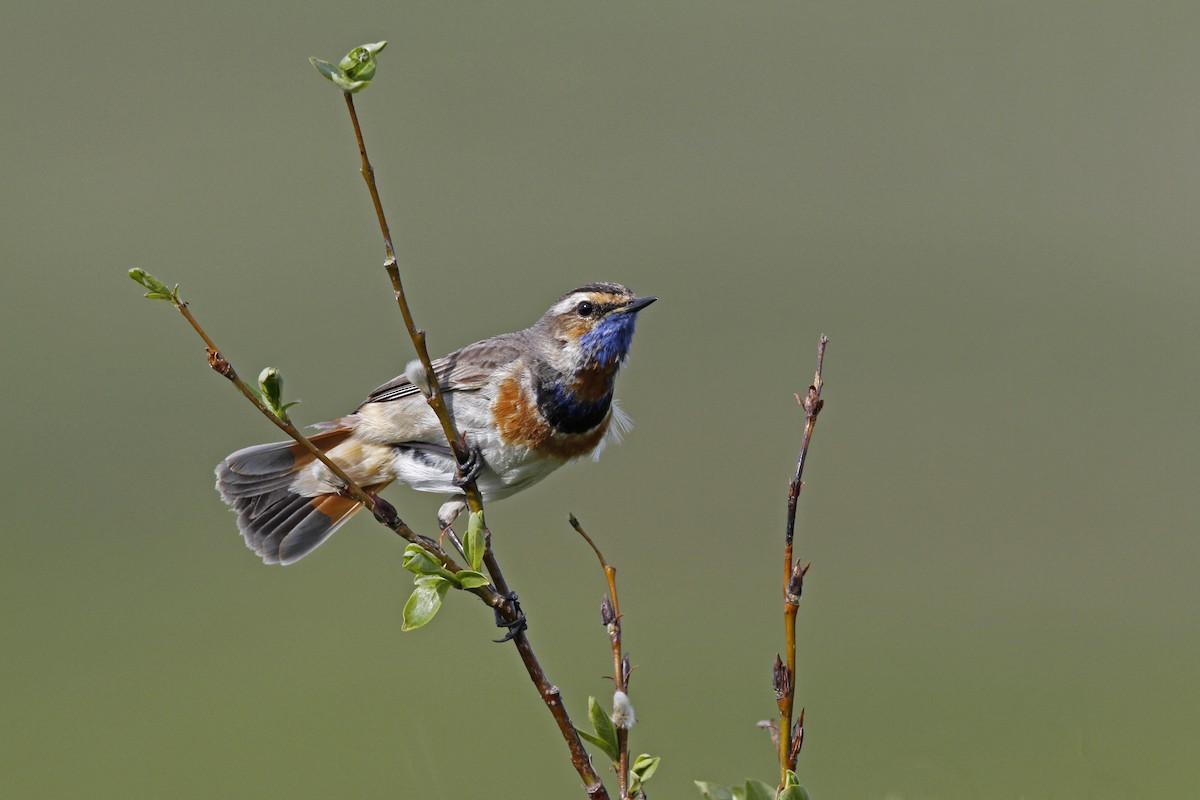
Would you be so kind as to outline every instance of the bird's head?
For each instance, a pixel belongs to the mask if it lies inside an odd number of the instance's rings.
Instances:
[[[614,369],[620,366],[628,354],[635,328],[637,313],[657,299],[653,296],[639,297],[623,285],[612,283],[593,283],[568,292],[552,305],[534,328],[553,341],[556,352],[549,357],[562,369]]]

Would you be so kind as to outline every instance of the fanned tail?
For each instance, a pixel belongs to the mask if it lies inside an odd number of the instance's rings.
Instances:
[[[281,442],[248,447],[231,454],[216,467],[216,487],[222,499],[237,512],[239,528],[248,547],[259,555],[265,563],[287,565],[299,560],[320,545],[363,506],[352,498],[334,493],[306,496],[292,491],[291,487],[297,473],[315,460],[315,456],[296,442]],[[350,434],[349,428],[335,428],[309,438],[323,452],[345,440]],[[363,488],[378,490],[386,484]]]

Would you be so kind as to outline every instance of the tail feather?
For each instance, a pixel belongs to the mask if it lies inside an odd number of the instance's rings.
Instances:
[[[303,495],[291,490],[296,474],[316,458],[309,451],[296,443],[288,442],[252,446],[230,454],[216,469],[216,487],[222,498],[238,514],[238,525],[248,547],[269,564],[292,564],[319,546],[362,506],[353,498],[338,494]],[[349,437],[349,429],[337,428],[311,437],[311,441],[324,451]],[[365,488],[378,491],[386,483]]]
[[[220,481],[218,487],[223,499],[229,504],[236,499],[248,499],[261,498],[282,490],[286,490],[291,484],[295,477],[295,470],[290,470],[270,477],[253,480],[246,479],[234,473],[226,474],[219,474]]]

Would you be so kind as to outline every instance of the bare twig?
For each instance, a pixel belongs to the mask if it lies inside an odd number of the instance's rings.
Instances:
[[[622,621],[616,584],[616,568],[607,562],[596,544],[572,514],[569,518],[570,524],[589,544],[598,558],[607,580],[609,591],[601,606],[601,618],[609,634],[613,661],[613,677],[616,691],[627,694],[629,673],[628,662],[622,651]],[[629,727],[617,725],[617,733],[619,757],[617,767],[619,791],[622,800],[628,797],[629,754],[628,741]]]
[[[497,594],[506,601],[502,606],[495,606],[511,626],[509,638],[513,641],[530,677],[557,724],[570,752],[572,762],[584,783],[588,796],[594,800],[609,800],[606,789],[595,771],[561,699],[559,690],[549,681],[536,656],[526,634],[524,618],[507,584],[493,551],[490,533],[484,524],[487,540],[484,563]],[[361,159],[361,172],[372,198],[385,246],[385,267],[408,332],[428,380],[429,393],[425,398],[436,415],[459,466],[459,479],[464,478],[463,465],[469,460],[468,444],[458,430],[444,400],[439,381],[433,368],[426,344],[425,332],[416,327],[402,284],[391,235],[366,149],[352,94],[344,91],[344,96],[354,129]],[[474,479],[464,482],[462,488],[471,513],[483,513],[483,501]]]
[[[794,727],[792,721],[794,711],[796,664],[796,619],[804,578],[810,564],[793,560],[793,542],[798,498],[803,487],[803,472],[810,442],[817,418],[823,406],[821,395],[823,384],[823,361],[828,338],[822,334],[819,340],[815,377],[805,396],[796,395],[797,402],[804,408],[806,419],[795,474],[789,484],[785,538],[783,587],[784,591],[785,644],[786,664],[777,656],[775,675],[775,686],[779,713],[778,734],[778,753],[780,768],[780,785],[782,786],[788,771],[794,771],[803,735],[803,708]]]
[[[459,432],[445,402],[440,384],[433,370],[432,361],[427,348],[425,331],[417,328],[407,300],[399,271],[391,234],[374,176],[374,170],[369,160],[354,103],[353,93],[343,92],[355,133],[361,159],[361,173],[370,193],[377,216],[385,248],[385,260],[384,265],[391,282],[396,300],[415,350],[428,379],[428,402],[438,419],[460,466],[460,477],[462,477],[461,465],[465,463],[468,454],[465,441]],[[481,496],[473,479],[463,487],[471,512],[481,512],[483,508]]]

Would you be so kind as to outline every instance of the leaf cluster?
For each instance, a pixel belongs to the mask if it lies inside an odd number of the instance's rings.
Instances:
[[[448,570],[440,560],[429,551],[417,544],[411,543],[406,547],[403,560],[404,568],[415,574],[414,591],[403,608],[402,630],[407,631],[422,627],[430,622],[439,610],[449,588],[471,589],[489,585],[489,580],[481,571],[486,545],[486,540],[483,531],[483,514],[475,511],[470,516],[462,547],[470,568],[456,571]]]
[[[784,786],[776,793],[775,788],[755,779],[747,779],[744,784],[726,787],[709,782],[694,781],[704,800],[809,800],[809,792],[800,784],[795,772],[788,771],[785,777]]]
[[[144,296],[149,299],[167,301],[177,305],[179,304],[178,294],[179,284],[174,285],[174,289],[170,289],[156,277],[139,268],[132,268],[128,273],[130,278],[150,290]]]
[[[594,696],[590,696],[588,715],[594,731],[589,732],[581,728],[576,729],[582,739],[597,747],[614,765],[618,765],[620,760],[620,747],[617,730],[611,718],[604,710]],[[661,757],[642,754],[634,758],[629,770],[630,778],[628,797],[638,797],[644,784],[652,777],[661,762]]]

